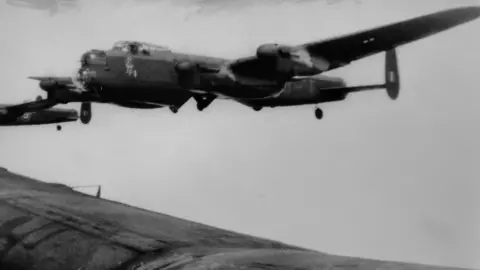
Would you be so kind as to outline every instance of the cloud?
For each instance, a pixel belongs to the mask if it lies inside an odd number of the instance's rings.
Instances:
[[[161,4],[168,3],[186,8],[193,9],[194,13],[191,15],[206,14],[218,14],[218,12],[225,11],[235,12],[242,8],[249,7],[270,6],[284,4],[300,4],[315,1],[313,0],[251,0],[235,1],[213,0],[178,0],[174,1],[168,0],[116,0],[115,5],[126,3],[132,3],[138,7],[138,5],[146,5],[151,6],[157,4]],[[55,15],[63,11],[76,7],[88,5],[98,5],[87,0],[7,0],[7,4],[12,6],[35,9],[48,11],[51,15]],[[362,0],[321,0],[330,5],[353,1],[358,4]]]

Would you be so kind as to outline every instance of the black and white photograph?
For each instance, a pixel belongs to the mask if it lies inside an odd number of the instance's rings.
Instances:
[[[480,0],[0,0],[0,266],[0,270],[431,270],[480,270]]]

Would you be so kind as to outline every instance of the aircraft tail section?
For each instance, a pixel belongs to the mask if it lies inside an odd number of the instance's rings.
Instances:
[[[400,80],[396,50],[392,49],[386,52],[385,59],[385,87],[388,95],[392,100],[396,100],[398,98],[400,87]]]
[[[385,51],[385,63],[384,78],[385,80],[383,84],[377,84],[356,86],[334,87],[322,88],[321,91],[339,91],[347,94],[355,92],[369,91],[370,90],[385,89],[390,99],[395,100],[398,98],[400,89],[400,80],[398,64],[397,56],[395,48]]]

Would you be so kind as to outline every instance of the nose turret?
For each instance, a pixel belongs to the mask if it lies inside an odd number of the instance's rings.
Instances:
[[[84,91],[88,90],[92,85],[97,77],[97,71],[101,71],[107,69],[107,55],[106,51],[97,49],[93,49],[88,51],[81,55],[80,60],[81,66],[75,73],[73,77],[73,82],[76,87]]]
[[[82,55],[80,59],[81,65],[83,67],[99,66],[107,64],[106,59],[106,52],[103,50],[94,49],[86,52]]]

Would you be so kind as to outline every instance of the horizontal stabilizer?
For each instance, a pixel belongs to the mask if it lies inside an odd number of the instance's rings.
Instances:
[[[388,95],[392,100],[396,100],[399,96],[400,84],[400,79],[398,65],[397,57],[395,49],[390,49],[392,50],[386,51],[385,58],[385,72],[384,70],[385,84],[377,84],[357,86],[345,87],[339,87],[325,88],[321,91],[343,91],[347,93],[359,92],[364,91],[382,89],[386,89]]]

